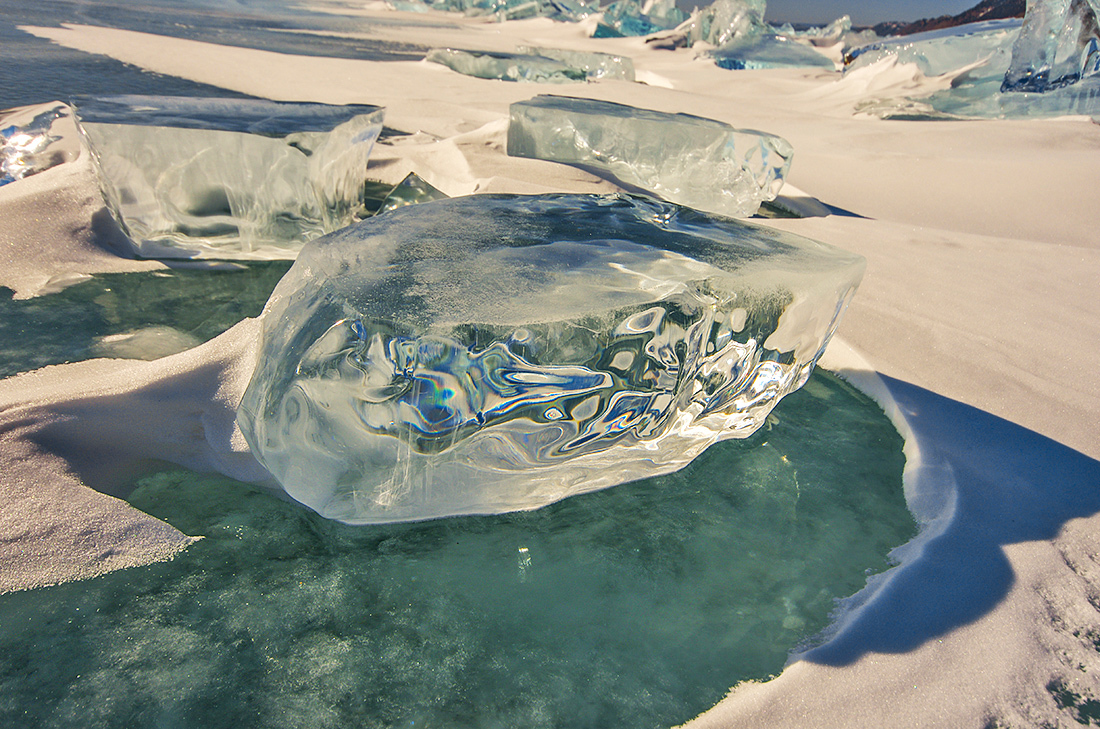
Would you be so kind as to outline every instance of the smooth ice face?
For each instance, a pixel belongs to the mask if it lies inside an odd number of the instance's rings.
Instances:
[[[1019,36],[1013,48],[1011,65],[1004,77],[1001,90],[1041,92],[1062,87],[1100,73],[1100,28],[1097,20],[1098,6],[1095,0],[1029,0],[1028,7]]]
[[[901,63],[915,63],[926,76],[941,75],[972,64],[985,61],[985,65],[999,69],[995,73],[1003,74],[1011,57],[1011,49],[1019,34],[1021,19],[1009,19],[988,21],[882,40],[853,49],[845,58],[845,71],[869,66],[891,56]]]
[[[863,273],[863,259],[812,241],[644,198],[572,195],[523,196],[485,195],[436,201],[388,212],[310,243],[275,290],[263,315],[263,339],[254,375],[238,411],[238,422],[255,455],[293,497],[328,517],[356,524],[537,508],[568,496],[679,469],[717,440],[744,437],[756,430],[779,399],[805,382]]]
[[[433,49],[424,57],[427,61],[444,65],[461,74],[486,79],[551,83],[572,83],[586,81],[587,75],[584,70],[551,58],[534,54],[479,51],[468,51],[452,49]]]
[[[76,100],[78,124],[96,162],[104,198],[141,255],[149,257],[202,257],[248,259],[293,258],[304,242],[354,222],[361,210],[364,173],[374,142],[381,130],[383,111],[377,107],[358,105],[343,106],[233,99],[119,96]]]
[[[683,114],[671,114],[601,101],[539,94],[531,100],[511,104],[507,146],[508,155],[596,167],[608,171],[625,183],[648,190],[672,202],[739,218],[754,215],[761,203],[776,198],[790,166],[793,150],[786,140],[764,132],[736,129],[719,121]]]

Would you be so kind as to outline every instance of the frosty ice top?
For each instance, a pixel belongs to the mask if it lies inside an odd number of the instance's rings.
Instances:
[[[485,195],[436,201],[394,210],[312,242],[274,291],[263,315],[263,339],[256,368],[237,417],[253,452],[291,496],[330,518],[357,524],[536,508],[568,496],[678,469],[719,439],[747,436],[760,426],[778,400],[804,383],[863,273],[863,259],[806,239],[640,197],[572,195],[510,196]]]

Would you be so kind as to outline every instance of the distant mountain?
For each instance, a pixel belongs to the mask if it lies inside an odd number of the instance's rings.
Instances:
[[[957,15],[925,19],[907,23],[897,21],[880,23],[872,28],[878,36],[899,36],[952,27],[975,22],[1008,18],[1023,17],[1026,10],[1026,0],[983,0],[978,5]]]

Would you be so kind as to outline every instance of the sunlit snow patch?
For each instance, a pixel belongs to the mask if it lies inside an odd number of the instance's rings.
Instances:
[[[100,98],[77,98],[75,105],[78,122],[96,165],[105,200],[141,256],[184,258],[201,257],[252,259],[293,258],[303,242],[352,223],[361,212],[364,177],[369,155],[382,127],[383,109],[362,105],[339,106],[243,99],[119,96]]]
[[[565,497],[679,469],[713,443],[754,433],[780,398],[804,384],[863,273],[863,259],[806,239],[638,197],[577,195],[491,196],[447,199],[394,210],[309,244],[273,293],[263,316],[263,340],[255,370],[237,419],[254,453],[291,496],[326,516],[352,523],[384,522],[537,508]]]

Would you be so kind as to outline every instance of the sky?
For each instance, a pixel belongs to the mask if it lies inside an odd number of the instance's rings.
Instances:
[[[910,21],[930,17],[957,14],[977,4],[979,0],[767,0],[766,19],[773,22],[827,23],[845,14],[850,15],[854,25],[871,25],[888,20]]]

